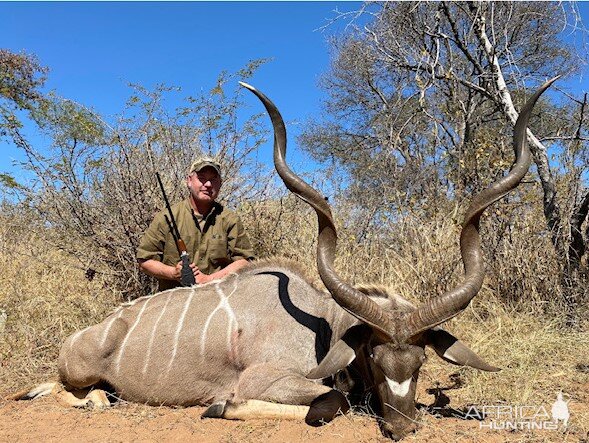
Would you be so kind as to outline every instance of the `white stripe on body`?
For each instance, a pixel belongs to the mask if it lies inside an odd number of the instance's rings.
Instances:
[[[100,347],[102,348],[106,342],[107,337],[110,330],[116,319],[120,318],[123,312],[123,308],[119,306],[117,315],[113,316],[106,326],[101,339]]]
[[[165,303],[163,308],[154,325],[153,328],[147,350],[144,366],[142,372],[145,376],[148,367],[152,350],[153,345],[155,338],[158,326],[165,313],[172,294],[168,292],[168,296]]]
[[[227,336],[227,350],[231,353],[231,340],[232,334],[238,330],[238,323],[234,312],[229,303],[229,299],[235,292],[237,288],[237,278],[236,278],[234,287],[231,293],[226,297],[220,286],[221,281],[215,284],[215,292],[219,295],[220,299],[219,303],[209,315],[206,321],[201,334],[200,352],[202,357],[205,352],[207,332],[212,319],[217,312],[221,310],[225,311],[228,317]]]
[[[151,299],[148,299],[142,307],[134,323],[127,333],[121,345],[116,361],[116,373],[118,374],[120,370],[120,363],[127,343],[132,333],[139,323],[144,312]]]
[[[87,327],[82,330],[76,332],[72,337],[72,338],[70,342],[70,350],[73,350],[73,347],[78,338],[86,331],[90,328],[90,327],[91,326]]]
[[[167,372],[166,373],[166,377],[169,372],[175,359],[179,342],[181,330],[182,330],[186,314],[194,296],[195,292],[195,287],[190,291],[190,292],[180,316],[178,323],[178,326],[175,333],[173,349],[172,356],[168,364]]]

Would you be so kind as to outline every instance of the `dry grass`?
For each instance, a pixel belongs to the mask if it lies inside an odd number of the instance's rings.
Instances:
[[[30,232],[24,231],[25,220],[3,219],[0,230],[0,310],[6,314],[5,324],[0,330],[0,384],[2,391],[55,377],[54,367],[60,345],[71,332],[102,319],[117,303],[117,294],[107,289],[99,277],[91,281],[85,278],[84,271],[78,267],[77,261],[58,250],[44,248],[44,241],[35,231],[39,232],[35,225]]]
[[[463,314],[445,326],[492,364],[502,368],[502,372],[489,374],[449,365],[428,351],[429,360],[421,371],[418,401],[429,406],[435,398],[426,389],[438,388],[451,398],[450,406],[459,409],[471,404],[544,405],[548,408],[556,398],[556,393],[561,390],[571,399],[572,431],[576,437],[589,434],[589,334],[586,320],[576,330],[566,330],[558,313],[558,302],[551,303],[549,290],[553,277],[550,271],[550,255],[541,251],[547,247],[541,242],[532,243],[514,234],[509,245],[498,242],[494,250],[495,257],[483,290]],[[30,234],[22,230],[27,220],[3,219],[0,235],[0,310],[8,314],[4,327],[0,326],[0,391],[6,392],[55,377],[55,362],[60,344],[70,332],[101,320],[122,299],[98,276],[92,281],[87,280],[77,261],[58,250],[44,248],[43,229],[36,226]],[[449,216],[427,223],[404,222],[388,234],[358,242],[342,225],[337,265],[343,275],[354,283],[368,282],[386,285],[393,291],[415,302],[442,292],[461,280],[462,269],[457,245],[458,229],[453,217]],[[282,204],[244,211],[244,218],[253,238],[259,239],[257,246],[265,255],[280,254],[293,258],[310,269],[315,269],[314,239],[316,227],[313,215],[297,202],[287,199]],[[538,440],[536,435],[520,433],[517,438]],[[426,417],[421,418],[426,424],[433,419]]]
[[[562,434],[540,433],[532,431],[519,431],[513,435],[513,441],[578,441],[589,435],[589,358],[587,352],[589,345],[589,331],[564,331],[559,323],[537,316],[503,309],[499,300],[492,298],[475,303],[462,315],[446,327],[490,363],[503,369],[497,373],[486,373],[470,369],[453,367],[437,358],[433,352],[428,352],[429,360],[422,371],[421,395],[417,400],[427,404],[432,404],[432,396],[424,393],[423,389],[428,386],[438,386],[451,400],[450,406],[463,410],[470,405],[543,406],[548,413],[560,390],[570,402],[571,421],[568,431],[572,439],[565,439]],[[494,314],[483,319],[477,314],[481,309]]]

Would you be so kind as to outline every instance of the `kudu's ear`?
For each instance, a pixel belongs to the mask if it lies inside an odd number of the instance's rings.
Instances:
[[[340,339],[328,352],[327,354],[317,367],[310,371],[306,376],[306,378],[316,380],[323,379],[333,375],[348,366],[356,357],[356,353],[354,349],[349,346],[346,342]]]
[[[495,372],[500,371],[500,368],[492,366],[487,363],[458,339],[448,332],[438,327],[426,330],[426,344],[432,347],[438,355],[444,360],[455,365],[468,366],[484,371]]]
[[[326,378],[333,375],[348,366],[354,360],[361,345],[367,342],[368,337],[371,333],[371,329],[365,325],[357,325],[350,328],[330,349],[318,366],[309,372],[306,376],[307,379],[317,380]]]

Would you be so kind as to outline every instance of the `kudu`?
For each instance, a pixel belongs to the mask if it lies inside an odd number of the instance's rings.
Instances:
[[[485,209],[519,184],[529,168],[530,156],[526,140],[527,123],[536,100],[555,79],[542,86],[524,106],[514,129],[515,164],[508,174],[474,197],[465,217],[460,238],[461,251],[466,276],[461,285],[416,307],[404,299],[370,290],[359,291],[342,281],[333,268],[336,243],[336,232],[329,206],[325,199],[290,170],[285,162],[286,132],[282,117],[272,102],[253,87],[241,83],[260,99],[269,113],[274,129],[274,160],[277,171],[289,189],[315,209],[319,223],[317,267],[329,294],[319,291],[292,265],[280,260],[261,261],[221,280],[199,286],[173,289],[138,299],[118,309],[101,323],[75,333],[67,338],[60,352],[58,366],[60,379],[68,392],[107,383],[122,399],[156,405],[210,405],[202,416],[224,418],[272,417],[299,417],[313,425],[329,421],[340,411],[347,411],[349,404],[345,395],[325,381],[348,366],[377,400],[375,405],[384,435],[397,439],[415,428],[415,391],[419,370],[425,359],[425,345],[431,346],[440,357],[454,364],[465,365],[487,371],[497,371],[439,325],[463,311],[480,289],[483,282],[484,270],[479,234],[479,218]],[[108,404],[106,397],[94,389],[81,403]],[[40,389],[27,394],[29,398],[44,392]]]

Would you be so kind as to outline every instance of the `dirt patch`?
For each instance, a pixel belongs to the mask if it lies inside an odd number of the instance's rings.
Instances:
[[[170,441],[225,442],[253,442],[268,441],[291,442],[382,442],[391,441],[382,437],[375,418],[354,414],[338,417],[331,423],[319,428],[313,428],[299,422],[283,420],[252,420],[247,422],[199,418],[204,408],[195,407],[183,408],[153,407],[126,403],[122,403],[103,411],[64,408],[51,397],[27,402],[4,401],[0,405],[0,440],[8,442],[42,441],[47,442],[127,442],[131,441],[150,442]],[[586,420],[589,415],[589,405],[574,402],[570,404],[571,422],[568,431],[498,431],[481,428],[479,421],[437,416],[422,412],[418,418],[421,424],[419,431],[408,436],[404,441],[453,442],[465,442],[472,441],[492,443],[510,441],[535,441],[539,442],[588,441],[583,426],[579,426],[579,420]]]

